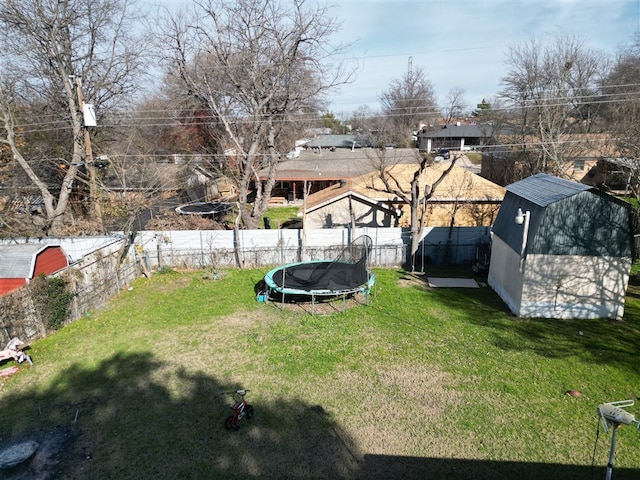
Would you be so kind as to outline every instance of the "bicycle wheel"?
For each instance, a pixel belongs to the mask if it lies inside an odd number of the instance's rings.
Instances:
[[[228,430],[238,430],[238,428],[237,421],[233,415],[231,415],[226,418],[225,423],[225,428]]]
[[[253,406],[248,404],[245,408],[246,417],[250,420],[254,415],[254,411]]]

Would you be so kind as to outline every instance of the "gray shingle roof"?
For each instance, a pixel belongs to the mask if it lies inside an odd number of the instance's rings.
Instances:
[[[303,150],[298,157],[281,161],[278,166],[277,177],[278,181],[287,180],[294,181],[307,180],[314,181],[348,179],[358,177],[376,170],[381,161],[379,157],[380,151],[372,148],[361,148],[354,151],[347,149],[337,149],[333,151],[323,150],[320,154],[315,150]],[[417,149],[394,149],[385,151],[385,160],[391,164],[418,164],[420,160]],[[260,177],[264,179],[269,174],[266,167],[259,172]]]
[[[370,142],[366,137],[359,135],[323,135],[306,143],[304,148],[329,148],[333,147],[338,148],[353,148],[370,147]]]

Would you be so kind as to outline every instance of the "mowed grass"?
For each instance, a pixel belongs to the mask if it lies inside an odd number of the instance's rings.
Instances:
[[[267,217],[270,219],[271,224],[271,228],[277,228],[285,222],[289,220],[296,219],[300,206],[292,206],[287,205],[287,206],[270,206],[263,216],[263,218],[258,228],[264,228],[264,218]]]
[[[632,277],[624,321],[515,319],[491,289],[430,289],[423,278],[398,270],[376,270],[378,282],[369,302],[342,312],[341,302],[335,302],[333,315],[310,315],[311,307],[256,303],[255,288],[265,270],[226,270],[217,281],[202,272],[156,274],[151,279],[141,279],[100,310],[31,345],[35,365],[4,381],[0,390],[0,441],[41,436],[61,426],[66,435],[56,478],[108,479],[243,478],[599,478],[605,474],[611,435],[600,428],[595,411],[601,402],[638,398],[640,379],[640,289]],[[640,432],[627,425],[618,431],[614,478],[637,478],[640,473]],[[222,392],[245,387],[256,413],[252,421],[242,420],[239,432],[225,431],[223,424],[231,398]],[[640,417],[640,403],[627,409]],[[581,392],[578,398],[565,394],[569,389]]]

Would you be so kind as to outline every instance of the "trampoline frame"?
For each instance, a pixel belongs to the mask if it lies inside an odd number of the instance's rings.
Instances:
[[[193,202],[181,205],[175,208],[176,213],[183,215],[197,215],[207,217],[218,217],[231,212],[233,208],[233,204],[229,202]]]
[[[344,312],[346,297],[361,293],[366,299],[368,304],[371,297],[371,293],[375,285],[376,278],[374,273],[367,269],[367,282],[357,287],[347,289],[333,290],[325,289],[309,290],[290,288],[283,288],[279,286],[274,282],[273,277],[275,273],[298,265],[321,264],[331,264],[335,261],[319,260],[321,261],[312,261],[298,262],[282,265],[271,270],[265,275],[264,279],[266,290],[264,293],[264,301],[274,300],[274,292],[280,295],[282,304],[284,305],[286,297],[299,297],[311,299],[312,311],[317,299],[342,298]]]

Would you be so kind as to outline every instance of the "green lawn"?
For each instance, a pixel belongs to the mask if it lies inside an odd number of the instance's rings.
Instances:
[[[259,226],[259,228],[264,228],[264,217],[270,218],[271,224],[271,228],[277,228],[281,225],[287,220],[296,219],[299,208],[299,206],[274,206],[268,208],[263,217],[263,220]]]
[[[310,306],[281,308],[279,304],[255,302],[255,288],[265,270],[227,270],[219,280],[209,280],[202,272],[158,274],[138,281],[102,309],[33,344],[30,351],[36,365],[4,381],[0,390],[0,441],[35,436],[42,439],[57,426],[64,432],[65,445],[56,478],[108,479],[245,478],[442,478],[453,479],[604,478],[611,436],[598,427],[596,408],[602,402],[637,398],[640,381],[640,287],[631,284],[624,322],[515,319],[491,289],[428,289],[423,279],[397,270],[376,270],[378,282],[370,305],[362,305],[329,315],[310,315]],[[628,479],[640,477],[640,433],[628,425],[618,431],[614,479]],[[236,388],[249,388],[247,399],[257,412],[251,421],[242,421],[238,433],[223,429],[230,398],[221,393]],[[569,389],[582,392],[578,398],[565,394]],[[640,417],[639,404],[627,409]]]

